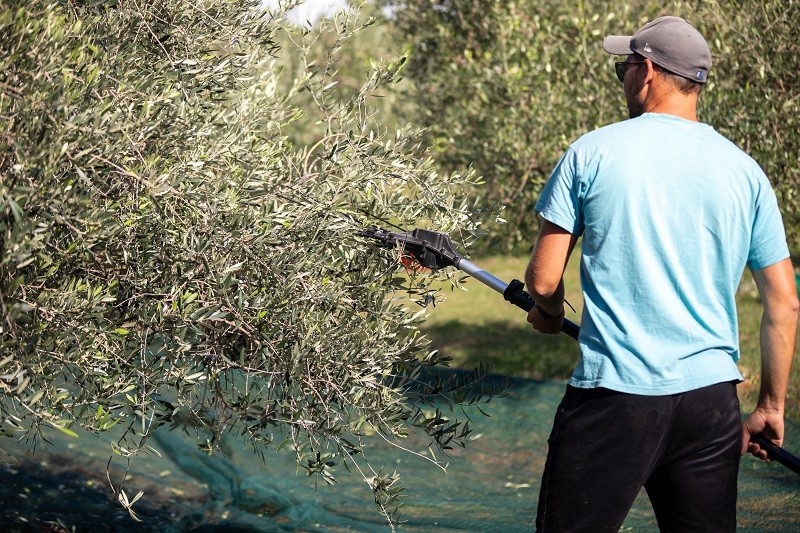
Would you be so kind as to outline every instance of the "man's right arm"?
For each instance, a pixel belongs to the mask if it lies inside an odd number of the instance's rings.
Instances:
[[[782,445],[784,432],[784,403],[792,361],[795,349],[799,305],[794,272],[789,258],[768,267],[752,271],[764,308],[760,331],[761,359],[762,363],[760,395],[756,408],[750,417],[744,422],[743,433],[742,454],[749,452],[762,459],[766,459],[766,451],[750,441],[750,436],[762,433],[764,437],[778,445]]]
[[[538,331],[548,334],[559,334],[564,317],[564,290],[563,275],[569,258],[579,237],[543,218],[540,232],[525,274],[525,282],[536,305],[529,313],[528,320]]]

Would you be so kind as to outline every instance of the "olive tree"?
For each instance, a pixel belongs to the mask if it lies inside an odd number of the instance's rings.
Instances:
[[[259,453],[276,439],[289,443],[303,468],[333,483],[333,464],[355,464],[373,490],[381,512],[394,519],[400,487],[394,474],[383,473],[359,459],[368,432],[396,441],[416,429],[442,449],[467,442],[471,428],[441,414],[436,402],[469,404],[480,400],[483,371],[426,384],[420,374],[442,362],[417,329],[425,313],[411,302],[435,300],[435,281],[453,274],[401,276],[400,250],[379,250],[356,234],[365,226],[430,227],[468,243],[478,222],[464,192],[476,184],[473,173],[438,173],[417,132],[406,128],[389,132],[374,121],[374,91],[396,80],[405,60],[374,64],[361,86],[345,96],[335,93],[335,47],[327,62],[303,63],[302,75],[293,84],[280,84],[281,53],[304,55],[316,34],[308,29],[296,33],[296,48],[281,51],[276,44],[284,12],[263,10],[257,1],[213,0],[91,0],[27,1],[1,0],[0,5],[0,238],[2,249],[0,264],[0,432],[8,438],[39,440],[47,427],[72,435],[80,428],[97,433],[118,430],[113,452],[128,459],[147,451],[154,431],[177,425],[195,428],[209,453],[217,449],[222,434],[239,434]],[[367,22],[346,11],[327,23],[341,46],[355,38]],[[299,116],[316,116],[317,142],[309,147],[287,141],[286,131]],[[121,480],[111,486],[124,506],[131,506]],[[300,92],[311,95],[314,106],[302,109],[294,104]]]

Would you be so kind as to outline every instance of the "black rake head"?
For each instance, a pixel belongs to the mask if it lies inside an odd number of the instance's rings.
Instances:
[[[398,232],[384,231],[374,227],[358,231],[358,235],[373,239],[383,246],[393,248],[400,247],[424,267],[434,270],[440,269],[450,266],[458,267],[459,262],[464,258],[456,250],[449,236],[438,232],[422,229],[415,229],[410,232]]]

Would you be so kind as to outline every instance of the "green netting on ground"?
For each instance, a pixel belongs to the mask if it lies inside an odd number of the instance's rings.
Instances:
[[[386,532],[390,529],[372,504],[372,494],[360,477],[338,469],[339,486],[314,485],[314,479],[297,472],[291,454],[267,451],[264,462],[240,443],[232,441],[225,444],[226,457],[204,455],[198,448],[198,440],[179,432],[163,432],[153,443],[164,457],[135,459],[125,489],[130,498],[142,489],[146,495],[134,507],[144,522],[136,524],[120,506],[110,500],[104,472],[110,455],[108,437],[84,435],[77,439],[54,434],[57,445],[28,459],[6,439],[4,449],[16,457],[16,461],[0,469],[0,526],[3,531],[38,531],[49,522],[54,531],[157,531],[162,532],[195,531],[309,532]],[[368,453],[371,463],[399,472],[407,489],[400,531],[432,532],[532,533],[540,477],[546,455],[546,441],[555,409],[564,391],[564,384],[519,380],[509,396],[491,401],[489,418],[477,415],[474,426],[481,436],[465,450],[456,451],[446,474],[426,461],[376,441]],[[739,487],[739,531],[753,533],[800,531],[800,477],[777,463],[767,464],[748,456],[742,459]],[[657,531],[647,499],[640,495],[622,531],[646,532]],[[788,423],[787,448],[796,452],[800,446],[800,425]],[[410,438],[409,446],[424,450],[426,442]],[[118,458],[111,466],[124,466]]]

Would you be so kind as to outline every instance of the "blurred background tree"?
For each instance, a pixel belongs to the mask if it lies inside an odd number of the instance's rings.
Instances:
[[[698,21],[702,21],[715,61],[712,71],[715,90],[707,92],[701,100],[703,116],[722,133],[755,158],[770,178],[776,191],[793,253],[800,254],[800,28],[800,4],[790,0],[770,0],[763,2],[748,0],[720,0],[701,4],[702,12],[698,11]]]
[[[427,141],[436,147],[436,160],[444,170],[472,166],[484,182],[475,191],[485,205],[502,204],[507,225],[491,227],[490,235],[479,243],[481,249],[499,252],[528,250],[538,226],[533,207],[542,187],[564,149],[579,136],[602,125],[627,118],[621,88],[613,73],[613,59],[602,51],[601,40],[608,34],[631,34],[649,20],[666,14],[686,17],[707,37],[714,59],[710,81],[701,98],[700,117],[726,135],[759,161],[776,186],[794,250],[800,248],[800,203],[798,199],[800,139],[798,127],[798,51],[798,2],[775,0],[767,2],[725,0],[656,2],[635,0],[623,3],[595,0],[575,2],[519,0],[504,2],[489,0],[377,0],[389,10],[388,22],[396,33],[396,39],[413,48],[405,74],[411,83],[404,85],[406,97],[417,105],[402,112],[403,117],[426,127]]]

